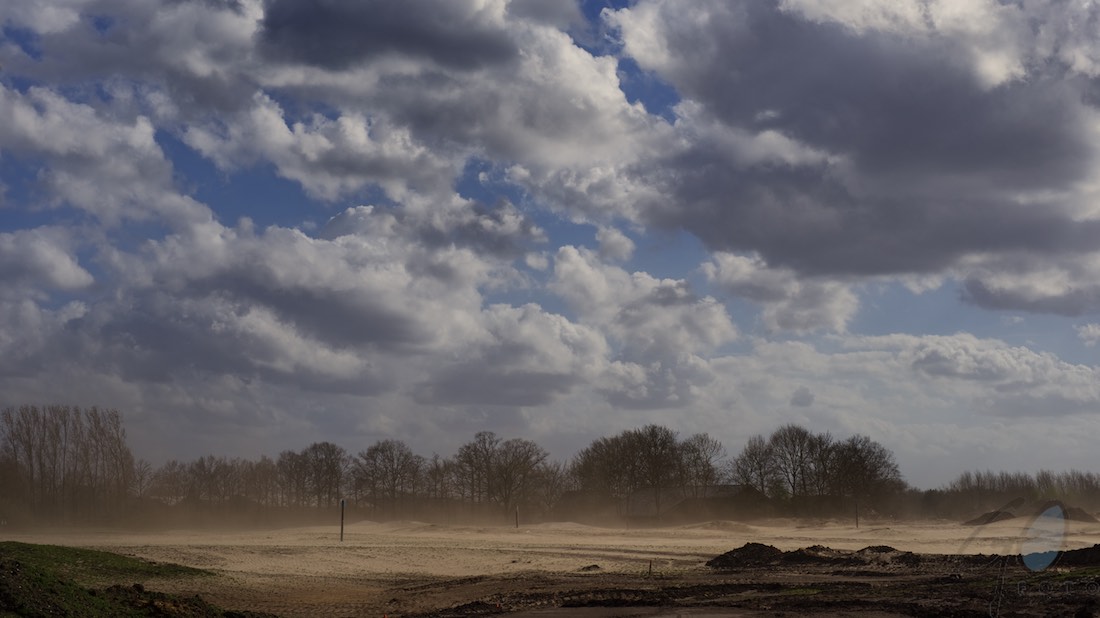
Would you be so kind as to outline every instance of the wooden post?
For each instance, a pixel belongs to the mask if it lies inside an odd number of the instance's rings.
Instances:
[[[340,502],[340,541],[342,542],[344,539],[344,531],[345,511],[346,499],[342,498]]]
[[[519,527],[519,508],[520,507],[516,506],[515,513],[515,526],[517,530]]]

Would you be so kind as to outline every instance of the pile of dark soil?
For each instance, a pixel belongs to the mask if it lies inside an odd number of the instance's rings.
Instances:
[[[748,543],[743,546],[725,553],[710,560],[705,565],[715,569],[735,569],[751,566],[773,566],[824,565],[838,567],[883,566],[897,565],[902,566],[913,566],[921,562],[920,556],[911,552],[904,552],[888,546],[871,546],[855,551],[834,549],[819,545],[784,552],[772,546],[755,543]]]
[[[882,545],[880,546],[870,546],[857,551],[856,554],[866,563],[884,565],[898,564],[910,567],[920,564],[922,560],[921,555],[907,551],[901,551],[889,546]]]
[[[1070,520],[1089,523],[1100,523],[1098,519],[1080,507],[1069,507],[1065,509],[1066,518]]]
[[[1091,547],[1067,551],[1062,552],[1056,563],[1059,566],[1100,566],[1100,543]]]
[[[706,565],[712,568],[719,569],[736,568],[748,566],[758,566],[774,564],[778,563],[784,552],[773,546],[751,542],[739,548],[727,552],[708,561]]]
[[[783,553],[780,562],[784,564],[821,564],[850,565],[862,562],[850,552],[845,552],[820,545],[815,545]]]
[[[967,521],[963,522],[963,525],[972,526],[976,526],[985,525],[1014,518],[1017,516],[1010,511],[994,510]]]

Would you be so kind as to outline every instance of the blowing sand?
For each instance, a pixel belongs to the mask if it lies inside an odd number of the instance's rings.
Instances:
[[[704,561],[747,542],[766,543],[786,551],[814,545],[856,550],[871,545],[888,545],[905,552],[955,554],[1017,554],[1027,521],[1020,519],[976,527],[944,522],[869,523],[858,528],[846,523],[813,523],[775,519],[753,523],[719,522],[668,528],[613,529],[565,523],[510,528],[436,525],[414,522],[382,523],[363,522],[347,525],[342,543],[337,526],[255,531],[175,531],[140,533],[62,531],[7,535],[6,540],[86,547],[213,570],[221,577],[151,583],[157,590],[198,594],[224,607],[265,611],[287,616],[403,614],[429,611],[492,596],[505,580],[512,588],[545,585],[548,576],[582,577],[593,571],[604,574],[642,574],[652,570],[668,578],[705,571]],[[1100,523],[1069,522],[1062,549],[1075,549],[1100,543]],[[581,570],[595,564],[599,569]]]

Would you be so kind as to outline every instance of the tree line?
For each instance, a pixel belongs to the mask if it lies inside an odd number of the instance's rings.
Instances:
[[[17,508],[61,519],[92,519],[114,516],[124,507],[133,482],[135,465],[118,411],[64,406],[22,406],[0,409],[0,495],[4,496],[0,508]]]
[[[976,514],[999,509],[1020,498],[1031,503],[1058,500],[1068,506],[1080,508],[1090,512],[1100,511],[1100,475],[1094,472],[1077,470],[1060,471],[1040,470],[1035,473],[1018,472],[967,470],[942,488],[921,492],[916,496],[911,497],[912,509],[916,514],[956,518],[966,518]]]
[[[402,440],[382,439],[356,452],[327,441],[254,459],[208,455],[189,461],[171,460],[157,467],[132,456],[118,410],[34,405],[0,409],[0,519],[68,522],[107,521],[125,514],[160,509],[213,509],[223,513],[251,511],[319,512],[336,508],[342,499],[365,517],[443,519],[479,517],[502,523],[521,513],[525,521],[583,518],[578,505],[623,517],[622,505],[641,492],[652,501],[650,512],[657,517],[674,503],[689,498],[704,500],[737,489],[742,500],[752,501],[758,514],[824,516],[874,511],[885,516],[906,509],[923,516],[943,516],[980,508],[1001,497],[1060,497],[1100,504],[1100,476],[1090,473],[999,474],[966,472],[946,487],[922,492],[907,486],[890,451],[864,434],[840,439],[792,423],[750,438],[740,452],[729,458],[721,442],[704,432],[683,438],[667,427],[652,424],[594,440],[568,461],[554,461],[538,443],[522,438],[506,438],[482,430],[449,456],[417,454]]]

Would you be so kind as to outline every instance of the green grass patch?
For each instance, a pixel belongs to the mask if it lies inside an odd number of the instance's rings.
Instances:
[[[11,542],[0,542],[0,618],[16,617],[79,616],[89,618],[167,616],[240,617],[261,615],[248,612],[226,612],[207,603],[197,596],[185,597],[148,591],[142,583],[160,578],[199,577],[214,575],[208,571],[171,564],[158,563],[108,552],[50,545],[35,545]],[[91,583],[107,586],[99,589],[88,587]]]
[[[15,560],[32,569],[52,572],[60,576],[73,579],[82,583],[109,581],[114,583],[142,581],[150,579],[214,575],[211,571],[167,563],[160,563],[103,551],[52,545],[38,545],[14,542],[0,542],[0,559]]]

